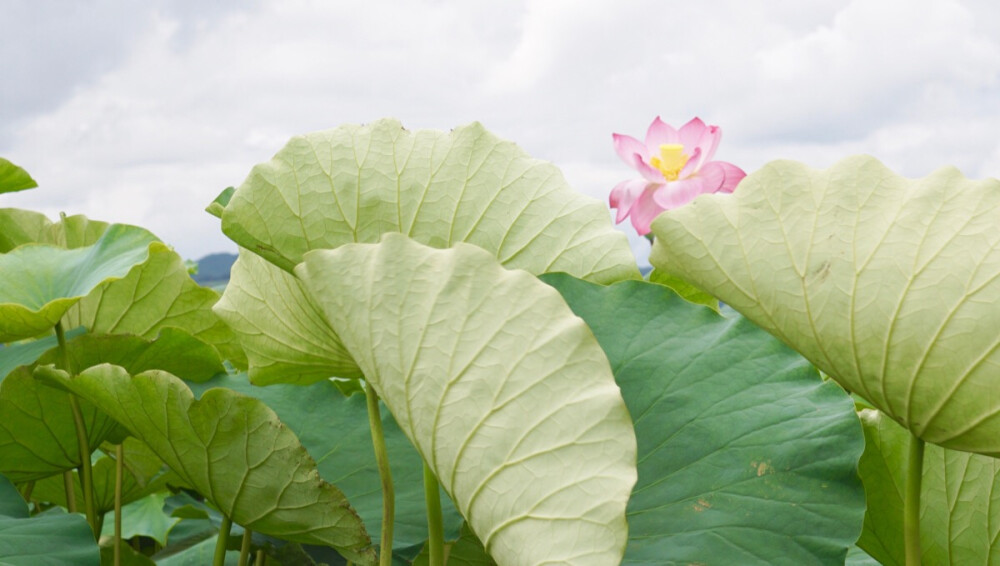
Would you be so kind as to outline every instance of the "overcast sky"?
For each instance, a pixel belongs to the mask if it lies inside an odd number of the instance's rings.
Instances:
[[[765,0],[639,1],[553,0],[477,2],[463,1],[345,1],[173,2],[0,0],[4,22],[0,54],[0,154],[28,169],[41,187],[0,197],[0,206],[36,209],[56,217],[60,211],[145,226],[188,258],[236,249],[203,208],[226,186],[240,184],[254,164],[269,159],[291,135],[394,116],[409,128],[447,129],[476,120],[540,158],[556,163],[576,189],[605,201],[611,186],[636,175],[619,161],[610,143],[612,131],[640,136],[656,114],[676,126],[696,115],[724,130],[717,158],[753,171],[771,159],[790,158],[821,168],[854,153],[871,153],[905,176],[917,177],[950,163],[972,178],[1000,177],[1000,3],[995,0]]]

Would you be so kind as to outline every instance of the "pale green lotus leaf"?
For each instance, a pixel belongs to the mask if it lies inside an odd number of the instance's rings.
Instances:
[[[95,243],[109,226],[106,222],[91,220],[82,215],[64,216],[57,222],[52,222],[43,214],[28,210],[9,208],[2,208],[0,212],[0,253],[5,253],[21,245],[28,243],[38,243],[49,244],[72,249],[91,245]]]
[[[12,192],[24,190],[37,187],[37,182],[22,168],[4,158],[0,158],[0,193]]]
[[[401,232],[426,245],[444,249],[462,241],[476,245],[497,257],[506,267],[524,269],[534,274],[561,271],[601,283],[640,276],[624,233],[614,230],[606,205],[571,189],[556,166],[531,158],[515,144],[499,139],[476,122],[447,132],[430,130],[407,131],[396,120],[384,119],[365,126],[347,125],[331,130],[295,137],[270,161],[257,165],[234,193],[222,213],[222,229],[235,242],[290,272],[308,250],[333,248],[350,243],[377,243],[384,233]]]
[[[216,314],[226,322],[239,339],[249,360],[249,374],[254,384],[290,383],[307,384],[333,377],[356,378],[361,377],[360,371],[324,317],[321,310],[304,290],[297,278],[256,255],[241,249],[239,257],[232,267],[230,281],[221,299],[214,308]]]
[[[377,244],[359,244],[309,252],[295,271],[378,394],[492,556],[503,564],[618,564],[627,539],[625,509],[635,477],[635,440],[631,420],[602,349],[584,323],[573,315],[558,293],[525,271],[504,269],[489,252],[464,243],[447,250],[437,250],[390,232]]]
[[[920,535],[924,564],[992,564],[1000,561],[1000,460],[987,456],[951,450],[926,444],[921,485]],[[908,431],[879,411],[867,409],[859,412],[865,430],[866,447],[859,466],[859,473],[864,483],[868,502],[864,530],[857,544],[885,566],[904,565],[903,504],[910,437]]]
[[[141,228],[124,225],[111,225],[94,245],[73,249],[65,249],[49,245],[33,244],[21,246],[6,254],[0,254],[0,318],[0,342],[7,342],[36,336],[52,329],[66,311],[100,285],[125,276],[136,265],[143,263],[149,256],[151,245],[160,245],[152,234]]]
[[[183,381],[166,372],[151,370],[132,377],[121,367],[105,364],[87,369],[75,377],[49,366],[36,368],[36,376],[59,384],[99,407],[146,444],[183,480],[204,496],[236,523],[257,532],[293,541],[330,546],[357,564],[374,564],[374,550],[359,518],[340,490],[320,479],[315,463],[293,434],[265,404],[258,400],[223,389],[210,389],[197,401]]]
[[[176,327],[217,348],[223,357],[239,367],[246,367],[245,355],[235,336],[228,327],[211,309],[220,297],[216,291],[198,285],[189,275],[182,259],[175,251],[160,243],[150,246],[148,260],[132,268],[125,277],[96,289],[67,312],[63,322],[70,327],[85,326],[93,333],[108,334],[131,334],[147,338],[155,338],[163,328]]]
[[[1000,272],[1000,180],[968,181],[954,168],[941,169],[925,178],[912,180],[897,176],[872,157],[859,156],[843,160],[828,170],[818,170],[790,161],[773,162],[744,179],[733,195],[709,195],[657,217],[652,226],[657,239],[650,260],[656,267],[693,282],[785,341],[850,391],[857,393],[925,440],[953,449],[1000,456]]]
[[[99,549],[89,526],[82,515],[65,513],[62,509],[53,509],[35,516],[29,516],[29,508],[17,490],[7,478],[0,476],[0,564],[7,566],[53,566],[58,565],[97,566],[101,565]]]

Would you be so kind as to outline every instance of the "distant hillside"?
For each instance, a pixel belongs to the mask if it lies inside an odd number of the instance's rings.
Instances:
[[[227,253],[214,253],[197,260],[199,272],[191,277],[201,285],[210,284],[217,284],[221,282],[228,282],[230,275],[230,268],[237,258],[237,254]]]

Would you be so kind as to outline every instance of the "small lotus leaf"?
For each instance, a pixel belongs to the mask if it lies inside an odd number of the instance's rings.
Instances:
[[[0,253],[6,253],[23,244],[32,243],[49,244],[71,249],[87,246],[94,244],[106,230],[109,224],[105,222],[92,220],[82,215],[64,216],[57,222],[52,222],[43,214],[28,210],[9,208],[0,208]]]
[[[87,369],[74,377],[48,366],[37,368],[36,375],[58,383],[98,406],[150,447],[174,472],[235,522],[254,531],[294,541],[334,547],[347,558],[359,564],[374,564],[374,553],[359,517],[336,487],[321,480],[316,470],[316,464],[292,433],[267,406],[258,400],[223,389],[211,389],[197,401],[184,382],[168,373],[154,370],[131,376],[121,367],[106,364]]]
[[[34,188],[38,186],[36,181],[22,168],[4,158],[0,158],[0,193],[13,192]]]
[[[75,429],[68,394],[35,381],[30,367],[21,367],[0,382],[0,472],[19,482],[44,478],[78,466],[80,461]],[[81,369],[104,363],[120,365],[135,373],[155,368],[173,372],[187,379],[203,381],[224,370],[215,349],[177,329],[164,329],[159,338],[153,342],[134,336],[106,336],[84,335],[67,342],[67,354],[73,368]],[[80,403],[88,433],[90,446],[96,448],[103,440],[121,436],[123,431],[106,415],[85,401]],[[58,352],[53,348],[39,358],[39,364],[50,364],[58,361]],[[7,347],[0,354],[6,354]]]

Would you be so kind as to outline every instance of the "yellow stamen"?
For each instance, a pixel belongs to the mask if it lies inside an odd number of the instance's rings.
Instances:
[[[677,180],[681,171],[687,163],[690,157],[682,153],[684,148],[682,144],[661,144],[659,147],[661,155],[652,157],[650,161],[650,165],[662,172],[667,181],[672,181]]]

